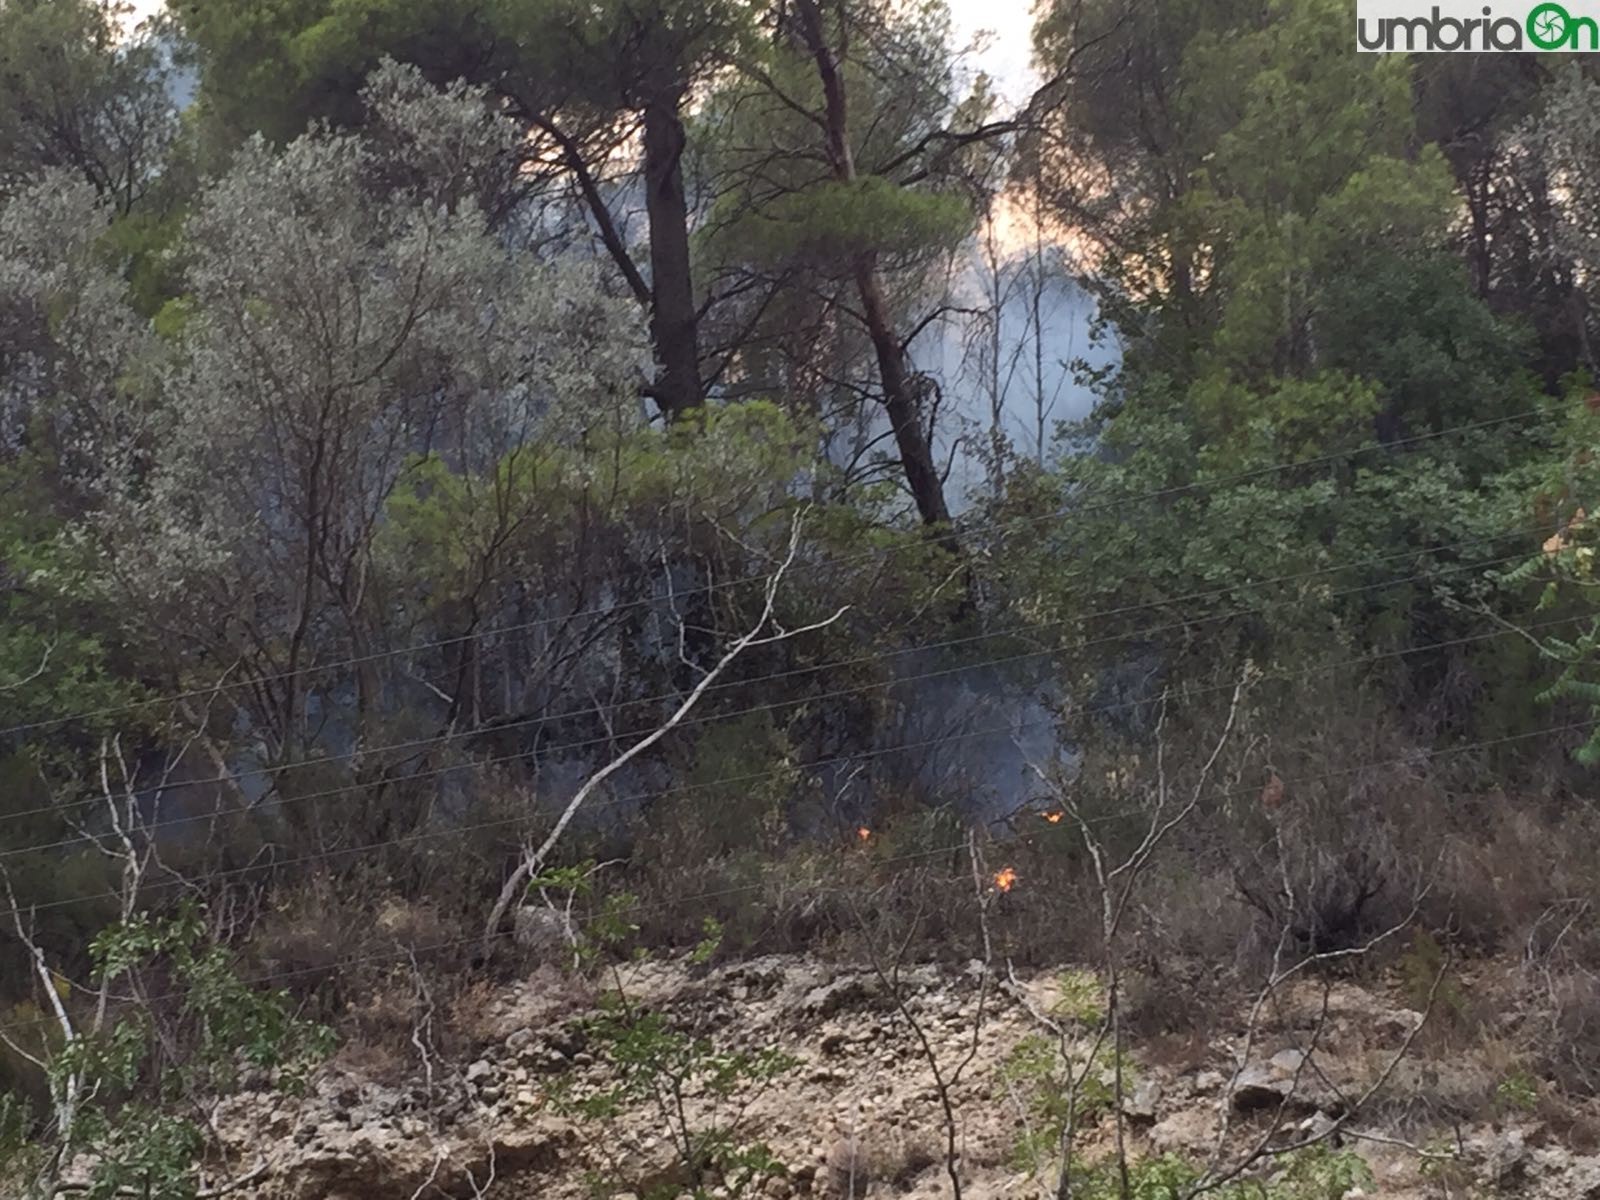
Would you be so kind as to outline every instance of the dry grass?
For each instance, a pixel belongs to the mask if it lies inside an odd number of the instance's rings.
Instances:
[[[1210,789],[1142,875],[1119,932],[1129,1031],[1144,1043],[1186,1048],[1215,1034],[1282,944],[1293,954],[1354,944],[1384,929],[1403,928],[1360,967],[1368,986],[1389,966],[1404,972],[1422,929],[1456,967],[1475,958],[1523,964],[1453,981],[1436,1002],[1417,1067],[1395,1083],[1398,1107],[1457,1115],[1484,1111],[1501,1080],[1524,1070],[1548,1092],[1579,1099],[1600,1093],[1600,979],[1585,968],[1600,959],[1600,887],[1589,848],[1600,843],[1600,812],[1492,785],[1515,771],[1465,756],[1431,756],[1431,743],[1374,705],[1367,709],[1332,691],[1262,699],[1229,746]],[[796,778],[788,795],[733,796],[734,807],[666,799],[629,827],[595,828],[564,845],[567,861],[613,861],[573,910],[581,928],[599,915],[608,896],[630,894],[635,946],[678,951],[699,943],[709,920],[720,926],[723,959],[786,951],[859,961],[866,939],[910,958],[963,962],[983,955],[986,932],[997,964],[1103,966],[1098,900],[1080,829],[1041,818],[1049,800],[981,833],[985,874],[1011,867],[1018,884],[979,909],[966,852],[965,795],[876,779],[861,797],[868,819]],[[378,892],[312,875],[282,890],[251,938],[246,957],[269,973],[288,973],[310,1013],[341,1017],[367,1053],[405,1057],[420,1002],[406,949],[472,939],[486,898],[438,891],[438,865]],[[1093,730],[1070,793],[1114,862],[1147,832],[1154,773],[1148,748]],[[512,951],[496,961],[493,980],[471,969],[470,950],[417,955],[441,1027],[462,1046],[504,1035],[506,1017],[490,999],[528,965]],[[1165,771],[1180,793],[1214,739],[1215,715],[1191,710],[1169,728]],[[452,889],[495,878],[494,846],[480,846]],[[720,777],[745,769],[737,739],[702,769]],[[1404,1000],[1415,1008],[1433,975],[1428,963],[1416,964]],[[560,1007],[570,975],[558,972],[539,986]]]

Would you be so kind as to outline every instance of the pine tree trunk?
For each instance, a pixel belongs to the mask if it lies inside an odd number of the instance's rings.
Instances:
[[[660,371],[653,394],[663,414],[671,421],[702,405],[704,397],[699,373],[698,320],[691,273],[688,215],[682,172],[685,132],[677,104],[661,100],[645,107],[643,127],[644,164],[651,267],[651,336]]]
[[[866,326],[874,348],[883,393],[882,402],[891,425],[907,483],[924,524],[947,525],[950,519],[928,437],[922,425],[920,403],[879,275],[875,254],[865,253],[855,259],[854,276]],[[848,135],[847,100],[843,82],[825,32],[822,16],[814,0],[796,0],[801,34],[816,64],[824,95],[827,151],[835,177],[843,183],[855,183],[857,174]],[[953,536],[944,535],[953,551]]]

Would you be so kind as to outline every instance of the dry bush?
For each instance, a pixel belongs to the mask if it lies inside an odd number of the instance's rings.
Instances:
[[[1134,971],[1125,976],[1122,989],[1123,1023],[1129,1033],[1142,1040],[1158,1037],[1206,1032],[1225,1017],[1229,994],[1226,985],[1202,967],[1185,962],[1177,962],[1156,972]]]
[[[1206,1033],[1227,1007],[1239,982],[1234,971],[1253,933],[1253,913],[1235,897],[1230,877],[1219,869],[1203,869],[1181,853],[1152,868],[1129,921],[1132,971],[1124,983],[1124,1017],[1129,1029],[1139,1037]]]
[[[464,920],[469,928],[482,921],[487,905],[530,838],[547,830],[551,818],[547,809],[540,811],[535,792],[502,774],[479,771],[468,773],[459,794],[440,799],[431,807],[427,823],[431,836],[387,848],[383,857],[369,864],[375,888],[413,899],[423,899],[448,920]]]
[[[246,948],[247,957],[289,989],[296,996],[312,1002],[312,1009],[320,1018],[334,1015],[361,991],[350,986],[354,972],[350,962],[373,952],[373,924],[365,905],[351,905],[335,878],[320,874],[297,886],[282,889],[261,917]]]
[[[1414,780],[1394,778],[1384,771],[1364,771],[1352,778],[1318,777],[1314,768],[1297,772],[1314,783],[1288,783],[1267,803],[1241,814],[1235,845],[1228,852],[1236,894],[1257,913],[1259,947],[1269,954],[1282,945],[1293,955],[1348,949],[1408,920],[1426,886],[1430,849],[1409,835],[1422,790]]]
[[[1497,1079],[1488,1065],[1471,1055],[1459,1052],[1441,1056],[1411,1056],[1394,1067],[1383,1090],[1371,1101],[1365,1115],[1368,1120],[1403,1135],[1479,1119],[1491,1111]],[[1388,1055],[1374,1051],[1367,1064],[1368,1078],[1355,1081],[1358,1088],[1366,1085],[1390,1064]]]
[[[386,985],[398,971],[409,972],[413,955],[431,976],[447,976],[464,968],[468,949],[467,926],[444,918],[435,906],[367,892],[356,882],[320,874],[297,886],[284,889],[258,923],[245,948],[246,957],[305,1003],[308,1011],[327,1021],[338,1017],[354,1005],[369,1004],[378,985]]]
[[[729,955],[805,951],[824,939],[840,889],[859,877],[845,854],[822,847],[794,847],[782,856],[770,858],[747,852],[700,860],[691,868],[674,854],[656,855],[651,849],[640,852],[643,868],[617,885],[636,894],[640,902],[634,915],[640,943],[651,948],[692,946],[703,937],[708,919],[722,928],[722,950]]]
[[[1450,807],[1437,806],[1432,812],[1438,834],[1448,841],[1423,915],[1429,926],[1452,929],[1455,942],[1464,950],[1481,954],[1541,952],[1532,944],[1556,935],[1569,913],[1552,910],[1577,898],[1597,895],[1584,846],[1593,844],[1588,820],[1580,814],[1552,817],[1540,812],[1538,799],[1492,791],[1477,796],[1461,797]],[[1577,930],[1579,941],[1588,931]]]
[[[878,1142],[881,1148],[873,1164],[873,1176],[883,1179],[896,1192],[907,1192],[920,1174],[944,1163],[944,1149],[937,1135],[930,1130],[912,1131],[897,1128],[879,1137]]]
[[[482,977],[465,980],[444,1003],[442,1024],[465,1043],[473,1047],[484,1045],[503,1037],[504,1033],[495,1015],[495,1004],[503,989],[493,981]]]
[[[374,932],[378,936],[413,951],[443,946],[460,932],[460,926],[445,919],[436,903],[430,900],[416,901],[396,896],[381,897],[374,906],[373,921]]]
[[[399,1078],[418,1069],[421,1052],[416,1043],[421,1040],[429,1056],[450,1050],[459,1039],[452,1024],[445,1019],[440,993],[454,984],[448,976],[431,979],[404,961],[369,972],[363,994],[349,1003],[339,1022],[340,1061],[381,1081],[398,1082]]]
[[[409,1081],[417,1071],[416,1055],[412,1048],[399,1046],[395,1038],[387,1037],[378,1040],[366,1033],[345,1032],[329,1064],[336,1069],[382,1085],[397,1086]],[[355,1021],[364,1026],[368,1023],[360,1013],[352,1014]]]
[[[866,1130],[840,1136],[829,1147],[824,1162],[821,1191],[824,1200],[858,1200],[871,1195],[906,1193],[923,1173],[943,1163],[945,1154],[937,1136],[930,1131],[911,1131],[895,1128]]]
[[[717,811],[686,804],[672,807],[670,820],[640,822],[628,870],[609,881],[608,889],[632,892],[639,901],[634,913],[639,943],[652,948],[683,948],[699,942],[709,919],[720,927],[722,953],[727,956],[806,952],[849,955],[857,938],[855,912],[863,903],[890,914],[900,937],[913,935],[917,950],[941,957],[962,947],[970,954],[981,939],[972,905],[950,905],[947,880],[956,878],[964,896],[971,894],[963,825],[946,809],[914,809],[895,818],[803,840],[796,837],[777,846],[708,853],[719,839],[704,828],[718,823]]]
[[[826,1200],[854,1200],[867,1194],[872,1182],[870,1155],[861,1141],[855,1137],[844,1137],[834,1143],[826,1154],[823,1193]]]
[[[1600,1000],[1573,964],[1600,959],[1600,929],[1588,919],[1566,928],[1558,957],[1547,944],[1567,918],[1551,918],[1552,907],[1600,900],[1583,847],[1595,845],[1598,821],[1584,810],[1552,813],[1540,800],[1487,790],[1488,766],[1474,759],[1431,754],[1381,705],[1318,680],[1315,687],[1255,698],[1200,804],[1149,864],[1120,932],[1130,1028],[1141,1037],[1203,1035],[1241,974],[1253,976],[1287,929],[1291,954],[1348,947],[1415,917],[1453,952],[1529,951],[1561,978],[1543,1000],[1551,1040],[1573,1049],[1548,1069],[1571,1091],[1600,1087]],[[861,909],[871,909],[873,941],[921,958],[965,959],[980,955],[984,940],[967,857],[968,797],[864,776],[848,802],[792,774],[747,795],[707,787],[663,798],[626,823],[598,819],[563,843],[563,862],[616,860],[574,904],[580,930],[616,892],[633,895],[634,946],[685,949],[701,941],[709,921],[719,925],[724,957],[788,951],[861,958]],[[395,973],[396,951],[469,935],[525,829],[508,826],[457,846],[450,840],[405,859],[397,881],[378,888],[313,876],[283,891],[251,941],[250,956],[269,970],[293,972],[292,987],[326,1015],[354,1002],[353,1029],[375,1046],[394,1046],[410,1029],[410,968]],[[1042,786],[1039,803],[981,837],[986,873],[1011,867],[1019,882],[985,909],[994,955],[1022,967],[1100,962],[1099,907],[1080,828],[1045,818],[1053,803]],[[1083,731],[1076,771],[1065,782],[1110,859],[1119,860],[1144,836],[1156,767],[1150,743],[1100,727]],[[771,729],[744,729],[695,744],[682,778],[726,779],[789,761],[789,747]],[[1174,782],[1193,777],[1214,739],[1217,711],[1176,697],[1169,714],[1163,768]],[[468,964],[467,951],[418,955],[436,1000],[470,1026],[484,999],[452,982]],[[472,813],[527,812],[527,795],[491,782],[471,800]],[[1475,1011],[1450,1037],[1459,1044],[1494,1022]],[[495,964],[503,976],[528,967],[512,952]],[[1405,955],[1406,939],[1394,937],[1376,963]],[[1464,1106],[1475,1085],[1463,1084],[1445,1108]],[[345,966],[364,957],[384,960],[384,969]],[[372,896],[427,896],[426,904]]]
[[[1595,1113],[1592,1104],[1576,1101],[1562,1093],[1547,1089],[1539,1098],[1534,1114],[1543,1127],[1550,1141],[1575,1153],[1589,1155],[1600,1151],[1600,1116]]]
[[[1582,967],[1572,966],[1550,975],[1545,987],[1538,1024],[1549,1032],[1538,1040],[1541,1050],[1539,1058],[1541,1069],[1562,1088],[1573,1095],[1591,1097],[1600,1094],[1600,976]]]

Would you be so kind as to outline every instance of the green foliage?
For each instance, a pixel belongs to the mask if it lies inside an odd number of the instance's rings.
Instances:
[[[965,200],[954,194],[910,190],[878,176],[869,176],[847,183],[826,179],[784,194],[761,206],[752,206],[745,195],[725,197],[707,222],[718,233],[708,248],[713,253],[775,267],[797,261],[847,266],[861,254],[876,253],[899,256],[952,250],[971,228],[972,214]]]
[[[1600,500],[1600,468],[1594,449],[1600,436],[1600,405],[1588,391],[1587,380],[1575,380],[1557,415],[1563,418],[1549,464],[1529,481],[1535,515],[1551,529],[1535,553],[1498,575],[1498,580],[1511,596],[1536,595],[1535,611],[1541,623],[1556,623],[1558,630],[1530,636],[1553,671],[1554,677],[1538,698],[1542,703],[1568,702],[1592,714],[1600,711],[1600,616],[1596,616],[1600,584],[1595,575],[1596,529],[1591,516]],[[1594,730],[1573,754],[1584,767],[1600,764],[1600,730]]]
[[[192,1048],[187,1062],[177,1069],[191,1084],[213,1089],[229,1087],[239,1063],[275,1071],[281,1087],[293,1091],[303,1086],[308,1070],[332,1049],[332,1031],[297,1018],[292,1000],[285,991],[256,989],[238,976],[232,954],[209,938],[200,909],[188,905],[173,916],[161,920],[141,915],[103,932],[90,944],[101,981],[108,983],[141,972],[160,962],[182,987],[183,1016]]]
[[[185,7],[183,28],[199,49],[205,71],[201,102],[209,118],[234,138],[258,131],[279,142],[293,138],[317,117],[350,124],[360,113],[357,96],[362,82],[385,53],[405,59],[407,50],[423,51],[433,38],[441,45],[463,45],[474,24],[458,9],[389,4],[371,0],[337,6],[317,0],[268,0],[262,3],[232,3],[227,0],[205,0]],[[364,43],[363,29],[373,40]]]
[[[163,165],[164,154],[176,133],[177,119],[165,90],[169,73],[161,50],[148,35],[125,39],[118,26],[127,6],[90,0],[11,0],[0,13],[0,128],[0,199],[11,193],[22,181],[48,168],[64,168],[86,181],[125,214],[141,200]]]
[[[52,476],[61,466],[42,455],[21,455],[9,463],[0,461],[0,696],[9,722],[24,724],[63,714],[125,707],[143,692],[126,671],[127,661],[120,655],[112,613],[85,594],[86,556],[66,538],[67,522],[54,511],[69,500],[52,487]],[[69,759],[92,738],[131,726],[126,718],[116,725],[104,719],[91,717],[66,729],[55,728],[50,739],[29,739],[25,751],[36,765],[58,775],[69,770]]]
[[[191,1200],[198,1188],[196,1169],[206,1143],[201,1130],[191,1119],[166,1113],[142,1104],[125,1105],[113,1120],[106,1112],[88,1113],[79,1128],[80,1139],[95,1160],[86,1194],[92,1200],[111,1200],[131,1187],[152,1200]]]
[[[737,4],[659,0],[647,5],[615,3],[580,4],[569,0],[458,2],[419,5],[401,0],[265,0],[202,0],[184,7],[184,26],[199,48],[206,69],[202,100],[218,123],[234,137],[258,131],[282,142],[319,120],[354,126],[366,116],[358,95],[363,83],[385,57],[416,65],[437,84],[468,75],[470,82],[490,84],[547,120],[559,116],[582,133],[604,126],[607,120],[657,100],[674,101],[718,55],[731,54],[750,36],[751,11]]]
[[[147,995],[147,977],[154,971],[183,997],[175,1013],[167,1013],[147,1004],[116,1014],[52,1048],[48,1062],[51,1102],[73,1117],[66,1128],[59,1120],[48,1129],[56,1144],[36,1148],[58,1163],[83,1154],[91,1166],[88,1195],[104,1200],[131,1190],[164,1200],[184,1200],[197,1190],[196,1168],[207,1146],[206,1132],[191,1115],[195,1097],[226,1093],[242,1064],[273,1071],[279,1088],[294,1092],[302,1087],[310,1069],[332,1049],[332,1031],[299,1018],[287,993],[257,989],[239,977],[231,953],[211,940],[199,908],[186,906],[170,917],[139,915],[102,931],[91,943],[96,985],[108,994],[126,990]],[[14,1130],[25,1128],[23,1112],[16,1098],[0,1098],[0,1148],[12,1148],[12,1170],[22,1170]]]
[[[711,408],[669,429],[596,427],[584,430],[572,445],[554,439],[512,449],[480,471],[464,471],[437,454],[413,458],[405,467],[386,506],[387,520],[378,536],[377,554],[394,569],[402,587],[406,576],[420,580],[419,598],[437,610],[465,602],[491,586],[536,573],[555,573],[579,565],[595,573],[633,566],[598,557],[618,541],[601,536],[657,521],[664,512],[694,524],[723,524],[774,537],[786,536],[794,501],[787,491],[810,462],[814,435],[772,404],[754,402],[726,408]]]
[[[1338,1151],[1321,1144],[1290,1154],[1276,1165],[1265,1180],[1236,1181],[1211,1189],[1206,1193],[1227,1200],[1342,1200],[1354,1187],[1372,1187],[1373,1176],[1363,1160],[1352,1151]],[[1120,1172],[1114,1163],[1075,1164],[1072,1170],[1072,1194],[1088,1200],[1177,1200],[1203,1179],[1198,1167],[1172,1154],[1129,1163],[1126,1192]]]
[[[1038,1175],[1058,1160],[1065,1132],[1071,1127],[1080,1143],[1084,1132],[1115,1109],[1118,1075],[1125,1095],[1138,1085],[1131,1062],[1118,1063],[1106,1029],[1102,990],[1092,972],[1072,971],[1062,974],[1052,1015],[1063,1024],[1067,1038],[1030,1035],[1016,1044],[999,1067],[997,1084],[1002,1094],[1027,1108],[1013,1153],[1017,1168]],[[1274,1160],[1266,1182],[1252,1180],[1225,1184],[1210,1193],[1230,1200],[1341,1200],[1351,1188],[1371,1184],[1371,1175],[1361,1157],[1320,1143]],[[1069,1168],[1072,1195],[1094,1200],[1176,1200],[1204,1178],[1199,1166],[1171,1154],[1129,1161],[1125,1179],[1115,1160],[1073,1160]]]
[[[613,1153],[621,1141],[619,1118],[631,1105],[653,1104],[670,1133],[676,1162],[665,1183],[613,1178],[623,1165],[614,1159],[611,1173],[601,1172],[593,1182],[606,1195],[625,1185],[649,1200],[660,1200],[686,1192],[700,1200],[716,1195],[739,1196],[756,1190],[785,1169],[764,1144],[750,1138],[744,1126],[742,1101],[800,1064],[796,1059],[773,1048],[750,1052],[720,1049],[713,1038],[685,1033],[666,1014],[638,1005],[629,998],[618,975],[616,989],[605,994],[599,1011],[583,1023],[590,1044],[611,1068],[612,1081],[581,1093],[570,1080],[558,1081],[550,1096],[555,1110],[596,1128],[595,1144]],[[581,961],[596,963],[602,952],[624,957],[639,928],[629,917],[637,908],[637,897],[625,892],[608,894],[587,925]],[[593,894],[594,863],[550,869],[530,881],[528,890],[551,889],[586,898]],[[719,921],[706,917],[701,940],[690,953],[692,963],[707,964],[720,947],[723,931]],[[691,1117],[683,1101],[690,1095],[711,1106]],[[643,946],[633,957],[646,957]]]
[[[1348,54],[1348,10],[1335,0],[1280,0],[1263,7],[1162,2],[1137,15],[1118,5],[1066,6],[1040,26],[1041,47],[1058,62],[1081,50],[1087,72],[1057,116],[1069,144],[1102,164],[1135,201],[1111,210],[1073,185],[1075,159],[1038,165],[1050,194],[1108,240],[1102,316],[1123,335],[1123,364],[1096,385],[1102,399],[1087,421],[1063,428],[1058,462],[1014,472],[993,517],[1027,519],[1068,512],[1072,519],[1007,548],[997,566],[1021,615],[1060,622],[1068,675],[1090,691],[1146,654],[1168,683],[1215,684],[1247,656],[1273,672],[1459,637],[1495,595],[1485,564],[1515,548],[1530,473],[1549,461],[1549,435],[1536,421],[1417,442],[1420,436],[1525,413],[1538,405],[1524,334],[1473,293],[1450,240],[1459,201],[1442,152],[1418,143],[1409,72],[1401,59]],[[1386,678],[1387,696],[1399,700],[1436,685],[1437,662],[1417,655]],[[1527,704],[1477,707],[1500,735],[1529,727]],[[1507,639],[1475,663],[1483,678],[1517,678]],[[1110,610],[1111,617],[1080,626],[1079,614]],[[1357,672],[1336,686],[1363,687]]]
[[[706,726],[694,740],[692,761],[682,769],[683,797],[665,806],[661,820],[684,826],[683,837],[695,836],[696,852],[713,859],[741,852],[774,853],[785,838],[785,804],[801,777],[794,751],[770,710],[724,720]],[[716,812],[715,821],[704,821],[703,813]]]
[[[638,898],[629,891],[608,892],[585,921],[585,937],[579,941],[574,951],[579,964],[592,966],[602,961],[607,954],[616,955],[622,953],[640,928],[632,918],[638,907]],[[591,859],[579,864],[547,868],[529,880],[524,893],[531,902],[546,890],[564,894],[574,900],[591,900],[595,895],[596,863]]]
[[[169,313],[166,322],[157,325],[158,332],[170,335],[173,331],[170,310],[181,274],[176,268],[173,251],[178,244],[186,212],[175,204],[165,211],[141,209],[119,216],[108,229],[103,239],[103,248],[119,271],[125,274],[129,283],[129,302],[137,312],[154,317],[164,313]]]
[[[1134,1200],[1173,1200],[1182,1194],[1182,1189],[1198,1181],[1199,1171],[1175,1154],[1129,1163],[1127,1192],[1123,1190],[1121,1174],[1113,1164],[1075,1165],[1070,1170],[1072,1194],[1090,1200],[1123,1200],[1124,1195]]]
[[[574,895],[588,895],[592,890],[591,872],[596,864],[591,860],[582,864],[548,868],[531,878],[526,887],[526,894],[530,900],[536,893],[544,889],[556,890]]]
[[[33,1121],[31,1106],[22,1098],[7,1091],[0,1091],[0,1181],[26,1178],[36,1170],[39,1148],[32,1144],[29,1137]]]
[[[1057,1041],[1042,1035],[1029,1035],[1012,1048],[998,1071],[998,1081],[1009,1093],[1021,1096],[1029,1114],[1013,1151],[1019,1168],[1035,1174],[1057,1153],[1067,1127],[1080,1129],[1114,1107],[1117,1066],[1110,1043],[1091,1048],[1092,1061],[1075,1052],[1064,1053]],[[1134,1073],[1130,1062],[1122,1062],[1122,1080],[1125,1091],[1134,1087]],[[1084,1031],[1092,1041],[1093,1031]]]
[[[1363,1159],[1352,1151],[1336,1151],[1324,1142],[1291,1155],[1275,1179],[1275,1185],[1284,1200],[1342,1200],[1354,1187],[1371,1188],[1375,1180]]]
[[[1524,140],[1537,156],[1539,168],[1560,181],[1561,201],[1551,206],[1555,251],[1570,264],[1572,284],[1586,302],[1587,312],[1580,316],[1576,339],[1581,357],[1577,363],[1592,372],[1600,372],[1593,340],[1600,330],[1595,317],[1600,291],[1597,269],[1600,265],[1600,165],[1600,118],[1596,114],[1600,88],[1592,73],[1571,62],[1549,82],[1541,98],[1541,110],[1530,115],[1514,135]]]
[[[1441,1022],[1455,1025],[1468,1018],[1467,999],[1457,980],[1448,973],[1448,958],[1442,945],[1428,930],[1419,928],[1414,933],[1410,945],[1400,959],[1399,967],[1405,1001],[1414,1011],[1429,1011],[1431,997],[1433,1010]]]
[[[631,1001],[618,975],[616,988],[603,997],[599,1011],[584,1022],[589,1044],[610,1067],[612,1080],[581,1093],[570,1080],[558,1081],[551,1093],[552,1106],[563,1114],[594,1127],[594,1143],[613,1164],[592,1181],[606,1195],[624,1186],[647,1200],[667,1200],[685,1193],[698,1199],[759,1193],[766,1181],[785,1173],[784,1165],[747,1129],[743,1111],[751,1096],[800,1065],[799,1060],[772,1047],[734,1053],[718,1047],[714,1038],[687,1033],[665,1014]],[[675,1160],[670,1170],[645,1180],[621,1177],[624,1138],[618,1118],[638,1104],[650,1104],[669,1133]],[[616,951],[622,947],[637,929],[632,924],[604,920],[588,925],[592,937]],[[695,963],[708,962],[720,942],[721,926],[707,917],[704,938],[690,955]],[[685,1101],[694,1096],[693,1116]]]
[[[1104,990],[1098,978],[1093,972],[1083,969],[1066,969],[1057,976],[1057,997],[1051,1007],[1052,1015],[1074,1022],[1083,1027],[1098,1026],[1105,1018],[1105,1003]]]
[[[1366,374],[1374,365],[1400,373],[1344,327],[1356,314],[1401,325],[1380,339],[1395,347],[1394,356],[1425,355],[1451,343],[1464,346],[1493,321],[1468,298],[1460,273],[1433,273],[1430,282],[1445,301],[1430,313],[1372,304],[1385,264],[1426,262],[1443,249],[1455,202],[1449,170],[1436,148],[1412,155],[1413,119],[1405,62],[1336,52],[1347,36],[1347,9],[1331,0],[1278,0],[1254,29],[1201,27],[1183,52],[1184,104],[1192,106],[1190,151],[1203,163],[1183,196],[1172,205],[1169,226],[1179,254],[1204,256],[1206,322],[1192,360],[1201,375],[1217,374],[1249,385],[1280,374],[1308,375],[1324,364]]]
[[[1539,1097],[1539,1088],[1537,1079],[1525,1070],[1518,1070],[1508,1075],[1497,1083],[1495,1090],[1496,1105],[1505,1113],[1530,1113],[1537,1108]]]
[[[1360,253],[1359,259],[1330,279],[1317,314],[1329,367],[1372,381],[1389,423],[1411,435],[1444,429],[1468,419],[1485,420],[1527,411],[1538,404],[1538,390],[1522,369],[1532,350],[1520,326],[1497,316],[1469,291],[1460,262],[1440,250],[1421,250],[1408,253]],[[1470,467],[1476,446],[1458,448],[1456,457]]]
[[[722,943],[724,931],[722,923],[712,916],[707,915],[702,922],[703,937],[690,954],[691,961],[699,965],[708,964],[716,954]]]
[[[746,1141],[736,1114],[702,1124],[686,1116],[681,1102],[687,1094],[711,1098],[714,1108],[725,1106],[747,1090],[764,1086],[797,1066],[799,1061],[772,1048],[755,1052],[720,1051],[709,1038],[693,1037],[674,1028],[665,1015],[636,1007],[615,993],[606,1000],[602,1012],[586,1024],[590,1039],[616,1073],[617,1081],[580,1097],[557,1090],[555,1099],[558,1109],[585,1121],[606,1125],[631,1105],[646,1102],[658,1105],[671,1130],[674,1148],[690,1183],[689,1193],[702,1200],[716,1188],[736,1197],[756,1188],[783,1169],[765,1146]]]

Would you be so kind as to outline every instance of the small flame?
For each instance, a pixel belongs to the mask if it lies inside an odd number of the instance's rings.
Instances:
[[[1002,892],[1009,892],[1015,884],[1018,878],[1017,872],[1011,867],[1006,866],[994,875],[995,887]]]
[[[870,829],[864,826],[857,829],[857,836],[860,841],[865,842],[872,836]]]
[[[1041,814],[1044,820],[1052,824],[1058,824],[1063,820],[1064,814],[1061,810],[1052,810]]]

